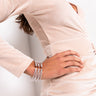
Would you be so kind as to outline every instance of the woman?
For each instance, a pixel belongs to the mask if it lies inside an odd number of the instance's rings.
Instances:
[[[78,8],[78,13],[76,13],[70,4],[65,0],[43,0],[41,3],[41,0],[19,0],[19,3],[18,0],[1,0],[0,3],[1,8],[0,11],[1,15],[0,16],[0,21],[2,21],[6,19],[11,16],[18,14],[24,14],[29,24],[37,35],[40,40],[46,54],[46,56],[47,56],[51,57],[47,59],[43,62],[44,67],[43,68],[43,72],[42,79],[47,79],[44,84],[42,90],[43,88],[41,95],[44,96],[90,96],[96,93],[94,89],[95,88],[96,74],[95,70],[96,64],[95,62],[96,58],[91,43],[88,39],[86,33],[86,29],[83,22],[81,15],[79,10]],[[15,56],[15,59],[9,60],[8,59],[9,66],[6,67],[4,60],[3,59],[4,64],[3,68],[4,67],[14,74],[19,77],[24,70],[26,69],[26,73],[30,75],[33,75],[32,71],[30,71],[32,67],[34,70],[34,61],[29,67],[26,64],[32,61],[33,60],[25,56],[20,53],[20,55],[18,51],[19,61]],[[84,68],[82,70],[83,64],[82,66],[82,61],[77,56],[79,55],[76,53],[79,53],[82,60],[83,60],[84,64]],[[9,50],[12,55],[15,51],[14,52]],[[13,66],[12,65],[11,61],[15,61],[14,62]],[[16,63],[15,62],[20,62],[15,66],[14,66]],[[65,50],[74,50],[72,51],[67,51]],[[23,68],[22,67],[23,65],[26,65]],[[7,53],[3,55],[6,56]],[[75,73],[69,74],[71,72]],[[21,67],[20,64],[19,66],[21,60]],[[75,72],[76,71],[81,71],[79,72]],[[48,71],[46,70],[50,70],[50,72]],[[14,57],[9,56],[12,58]],[[22,68],[22,71],[18,71],[21,70]],[[26,23],[27,22],[23,23],[26,24]],[[29,30],[31,30],[30,27]],[[12,47],[8,48],[11,49],[11,48]],[[21,59],[19,58],[22,57]],[[15,69],[16,71],[13,70]],[[59,72],[58,74],[56,73]],[[17,69],[16,68],[17,65]]]
[[[70,50],[68,51],[64,51],[60,53],[56,54],[55,53],[53,57],[47,58],[49,57],[46,53],[46,57],[47,57],[43,63],[43,71],[41,80],[42,79],[48,79],[53,78],[70,73],[75,72],[79,72],[83,67],[82,62],[78,56],[80,57],[78,53],[74,51],[70,51]],[[33,76],[33,75],[35,68],[35,61],[31,58],[22,53],[16,49],[12,46],[7,43],[7,42],[0,38],[0,54],[1,58],[0,61],[0,65],[5,68],[16,76],[19,77],[20,77],[23,72],[27,73],[28,75]],[[37,3],[34,7],[33,5],[38,1],[32,0],[20,0],[18,3],[18,0],[0,0],[0,7],[1,5],[0,11],[1,15],[0,16],[0,22],[1,22],[5,20],[9,17],[14,15],[21,14],[21,13],[27,16],[28,15],[29,15],[27,19],[30,19],[30,17],[32,17],[32,21],[29,23],[34,23],[36,30],[34,30],[36,33],[40,31],[40,28],[37,28],[36,29],[36,25],[38,27],[38,24],[36,24],[36,20],[35,23],[33,19],[33,13],[38,11],[35,11],[37,9],[33,9],[38,5]],[[47,44],[49,44],[50,43],[46,41],[48,40],[47,36],[46,38],[43,32],[42,34],[38,36],[40,36],[40,39],[45,40],[43,44],[41,40],[41,42],[44,46],[45,48]],[[26,27],[27,26],[26,21],[25,23],[23,19],[24,25],[22,22],[21,25],[23,24],[24,30],[25,31],[29,33],[30,33],[31,29]],[[74,66],[77,68],[70,67],[68,66]],[[63,66],[59,66],[61,63],[62,65]],[[31,13],[31,11],[34,11],[34,12]],[[58,67],[58,69],[57,70],[57,65]],[[31,20],[27,21],[29,22]],[[63,60],[58,60],[61,59]],[[64,68],[67,67],[69,68]],[[32,5],[32,9],[31,7]],[[45,3],[45,0],[44,1]],[[35,14],[34,15],[35,17]],[[78,57],[75,57],[76,56]]]

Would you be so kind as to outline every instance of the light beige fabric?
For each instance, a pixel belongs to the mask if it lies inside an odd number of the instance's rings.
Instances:
[[[5,41],[1,38],[0,39],[0,66],[4,67],[5,68],[10,72],[14,74],[15,76],[20,77],[21,75],[31,63],[33,60],[33,59],[27,56],[12,46],[7,42]],[[0,19],[1,23],[3,21],[12,15],[18,14],[18,13],[22,12],[22,10],[26,7],[27,3],[27,0],[26,1],[22,0],[0,0]]]
[[[56,53],[68,50],[73,50],[78,52],[81,56],[81,58],[84,62],[84,67],[82,71],[81,72],[77,72],[70,74],[67,75],[60,78],[49,80],[45,80],[43,83],[41,94],[41,96],[96,96],[96,57],[93,51],[90,40],[88,39],[87,32],[85,25],[85,22],[83,16],[83,12],[78,5],[78,11],[79,13],[77,14],[70,4],[65,0],[17,0],[0,0],[0,5],[2,9],[0,9],[0,13],[1,13],[0,17],[0,21],[2,21],[8,18],[9,17],[14,15],[23,13],[26,17],[30,25],[33,29],[34,31],[37,35],[44,49],[46,56],[52,56]],[[3,61],[0,65],[6,67],[7,65],[7,70],[9,70],[16,75],[17,75],[12,68],[14,68],[16,71],[18,68],[18,60],[17,55],[22,57],[24,60],[23,55],[27,60],[28,58],[22,54],[20,55],[18,55],[18,51],[14,51],[14,55],[16,54],[16,56],[15,58],[10,60],[8,59],[7,60],[7,64],[5,61],[6,58],[0,60],[0,62]],[[6,49],[7,53],[3,54],[0,50],[0,55],[8,58],[11,56],[8,54],[7,56],[6,54],[11,52],[8,51],[11,49],[7,43],[6,47],[7,45]],[[4,45],[1,45],[2,50],[5,51]],[[5,44],[7,42],[1,41],[0,45],[1,44]],[[20,68],[18,72],[20,72],[21,74],[21,72]],[[22,59],[18,59],[21,60],[22,62]],[[30,58],[29,62],[31,60]],[[12,52],[13,54],[13,51],[11,51]],[[12,67],[13,66],[14,66],[16,67]]]

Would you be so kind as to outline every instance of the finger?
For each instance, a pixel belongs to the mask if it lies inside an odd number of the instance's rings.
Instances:
[[[62,56],[75,55],[79,57],[81,56],[75,51],[69,50],[66,51],[65,51],[55,54],[61,56]]]
[[[73,56],[66,56],[68,57],[64,57],[61,59],[65,62],[71,61],[75,61],[80,63],[83,64],[83,63],[80,58]]]
[[[69,68],[65,68],[63,69],[65,74],[67,74],[75,72],[80,72],[81,70],[81,68],[77,67],[67,67]]]
[[[61,65],[64,69],[64,67],[76,66],[81,68],[85,67],[83,65],[78,62],[72,61],[67,62],[61,63]]]

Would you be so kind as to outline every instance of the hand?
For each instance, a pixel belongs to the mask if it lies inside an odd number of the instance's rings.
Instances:
[[[43,64],[43,68],[42,77],[41,79],[50,79],[54,78],[67,74],[75,72],[80,72],[83,67],[83,63],[80,59],[80,57],[78,53],[74,51],[69,50],[67,51],[63,51],[65,52],[58,53],[53,56],[49,58],[45,58],[47,59],[41,64]]]

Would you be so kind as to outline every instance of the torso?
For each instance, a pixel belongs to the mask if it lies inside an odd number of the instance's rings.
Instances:
[[[94,65],[94,58],[90,55],[94,56],[93,51],[93,49],[90,42],[87,38],[86,31],[81,15],[82,15],[78,9],[78,5],[77,7],[73,4],[70,5],[66,0],[44,0],[45,2],[41,3],[41,6],[38,2],[38,8],[37,6],[35,7],[34,5],[34,9],[35,11],[31,14],[33,15],[27,14],[29,16],[26,16],[28,20],[34,31],[36,33],[40,40],[42,45],[43,45],[44,51],[45,52],[47,56],[52,56],[57,53],[68,50],[73,50],[79,53],[81,57],[82,61],[83,59],[85,63],[85,66],[81,72],[82,73],[79,73],[67,75],[57,79],[47,81],[44,83],[44,90],[42,87],[42,95],[40,96],[87,96],[89,95],[87,93],[91,92],[90,91],[89,89],[93,89],[94,83],[94,79],[96,83],[96,76],[95,72],[96,68],[96,62]],[[90,82],[91,82],[92,86],[87,84]],[[84,93],[82,92],[86,92],[84,94],[86,94],[88,95],[82,95]],[[77,14],[77,10],[78,11],[79,15]],[[96,96],[95,94],[94,96]]]
[[[51,55],[51,56],[58,52],[64,51],[64,50],[68,49],[72,50],[72,49],[82,54],[79,55],[85,55],[87,51],[85,50],[83,49],[85,48],[80,49],[78,45],[78,49],[76,46],[77,45],[80,40],[81,43],[79,45],[84,43],[84,45],[89,46],[87,45],[91,42],[85,43],[87,40],[86,41],[80,38],[86,38],[86,30],[81,16],[80,15],[80,10],[78,10],[78,6],[77,6],[74,4],[70,3],[65,0],[59,0],[61,1],[56,0],[52,0],[51,2],[44,0],[47,2],[43,2],[40,6],[40,4],[38,4],[38,7],[33,6],[35,11],[32,12],[32,15],[28,14],[25,14],[28,21],[31,26],[36,34],[37,34],[45,51],[46,56],[47,55]],[[72,43],[73,41],[71,40],[74,40],[74,44]],[[58,47],[62,46],[62,48],[58,48]],[[78,42],[77,41],[78,39]]]

